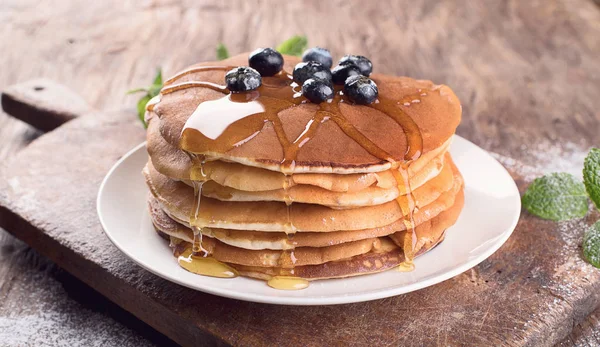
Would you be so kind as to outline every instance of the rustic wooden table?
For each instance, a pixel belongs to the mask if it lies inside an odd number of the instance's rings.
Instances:
[[[95,108],[105,110],[129,107],[134,118],[135,97],[123,95],[128,88],[146,85],[151,79],[156,67],[161,66],[167,75],[194,62],[214,59],[216,43],[225,42],[233,54],[261,46],[273,46],[281,40],[298,33],[308,35],[311,44],[330,48],[335,57],[350,52],[365,54],[371,58],[377,71],[425,78],[451,85],[463,102],[464,119],[458,133],[490,151],[514,173],[522,187],[539,172],[558,170],[578,171],[587,148],[597,143],[600,126],[600,63],[600,8],[593,0],[531,1],[393,1],[389,3],[358,1],[303,2],[201,1],[179,4],[169,1],[122,2],[118,1],[80,2],[25,1],[5,0],[0,6],[0,62],[0,88],[32,78],[45,77],[58,81],[79,92]],[[167,344],[168,340],[0,229],[0,346],[35,344],[132,345]],[[577,315],[591,309],[569,313],[552,340],[528,340],[527,322],[514,322],[524,344],[534,341],[559,341],[563,345],[600,345],[600,309],[585,318]],[[6,161],[40,134],[24,123],[0,113],[0,161]],[[489,279],[473,269],[454,280],[484,285]],[[501,325],[512,329],[512,322],[486,321],[487,314],[477,307],[478,329],[485,335],[485,324]],[[532,272],[521,276],[536,278],[536,257],[517,254]],[[558,305],[538,314],[564,317]],[[576,292],[576,287],[551,291],[559,302],[564,289]],[[574,248],[581,235],[568,235]],[[446,334],[430,340],[443,343]],[[516,298],[528,306],[531,298]],[[496,269],[487,264],[486,273]],[[490,312],[496,303],[488,302]],[[501,280],[519,282],[519,278]]]

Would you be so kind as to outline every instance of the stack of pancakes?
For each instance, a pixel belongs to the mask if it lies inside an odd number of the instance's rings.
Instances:
[[[234,274],[269,280],[283,275],[308,280],[344,277],[377,272],[396,267],[409,268],[413,258],[427,251],[443,240],[446,229],[456,222],[463,205],[463,181],[447,150],[461,117],[461,105],[450,88],[427,81],[373,74],[370,78],[378,84],[379,98],[373,105],[356,105],[347,101],[339,89],[331,102],[312,104],[298,93],[298,87],[287,73],[300,60],[286,55],[284,71],[273,77],[263,77],[263,85],[254,92],[232,94],[223,86],[224,74],[232,67],[247,65],[247,54],[222,61],[194,65],[166,82],[160,95],[148,104],[146,118],[148,123],[147,142],[149,157],[144,173],[150,191],[149,208],[155,228],[160,234],[169,238],[177,256],[186,258],[187,263],[209,256],[212,265],[217,264]]]

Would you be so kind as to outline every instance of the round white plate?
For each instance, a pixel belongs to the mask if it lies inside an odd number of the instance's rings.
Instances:
[[[315,281],[307,289],[296,291],[273,290],[263,281],[240,277],[232,279],[223,279],[201,276],[188,272],[179,266],[166,241],[154,231],[147,208],[146,198],[148,192],[141,171],[148,158],[144,143],[137,146],[116,163],[106,176],[100,188],[97,201],[97,210],[102,225],[108,237],[119,249],[145,269],[159,276],[184,286],[216,295],[249,301],[275,304],[298,305],[327,305],[366,301],[398,295],[436,284],[466,271],[484,260],[492,254],[508,239],[516,225],[521,211],[519,192],[512,178],[502,166],[486,152],[463,138],[456,136],[450,150],[454,161],[465,178],[465,206],[456,224],[448,230],[444,241],[436,248],[415,260],[416,269],[412,272],[386,271],[381,273],[350,278]]]

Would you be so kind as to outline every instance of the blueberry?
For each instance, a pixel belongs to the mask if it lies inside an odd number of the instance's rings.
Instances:
[[[329,69],[332,67],[332,56],[328,50],[320,47],[315,47],[307,50],[303,53],[302,58],[303,62],[314,61],[321,63],[324,66]]]
[[[284,62],[283,56],[278,52],[271,48],[259,48],[250,53],[249,58],[249,66],[256,70],[263,76],[272,76],[276,74],[282,70]]]
[[[376,84],[369,78],[361,75],[358,75],[349,77],[345,82],[344,89],[344,93],[353,103],[365,105],[370,104],[376,100],[378,96],[378,88]]]
[[[349,64],[345,65],[338,65],[331,71],[333,83],[336,84],[343,85],[348,77],[357,75],[361,75],[361,71],[359,67],[353,64]]]
[[[225,82],[228,89],[233,93],[249,91],[256,89],[262,84],[261,76],[255,69],[248,67],[237,67],[227,72],[225,76]]]
[[[331,79],[331,71],[326,67],[320,63],[315,61],[306,62],[298,63],[295,67],[293,73],[293,80],[299,84],[303,84],[307,79],[312,78],[320,79],[328,81],[332,80]]]
[[[302,85],[302,92],[304,96],[312,102],[317,104],[322,102],[328,99],[332,99],[334,95],[334,90],[333,86],[329,81],[316,78],[308,78]]]
[[[339,60],[339,65],[346,65],[351,64],[355,65],[359,67],[363,75],[368,77],[372,71],[372,65],[371,61],[367,58],[363,56],[355,55],[346,55]]]

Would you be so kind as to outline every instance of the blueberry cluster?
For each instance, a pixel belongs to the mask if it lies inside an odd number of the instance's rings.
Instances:
[[[295,82],[302,85],[302,92],[304,96],[312,102],[319,103],[327,100],[333,98],[334,94],[333,84],[343,85],[345,95],[353,102],[359,104],[369,104],[375,101],[378,95],[378,90],[376,84],[368,77],[372,71],[372,64],[370,60],[363,56],[351,55],[347,55],[340,59],[337,66],[330,70],[332,65],[332,58],[330,52],[324,48],[316,47],[308,50],[303,54],[303,62],[296,65],[293,72],[293,78]]]
[[[302,86],[302,94],[313,103],[319,103],[334,98],[334,84],[343,85],[344,93],[349,100],[357,104],[369,104],[375,101],[378,95],[377,85],[368,77],[372,71],[372,63],[367,57],[355,55],[346,55],[340,59],[337,66],[332,69],[333,61],[330,52],[323,48],[315,47],[305,51],[302,57],[303,62],[296,65],[293,71],[293,80]],[[249,67],[240,67],[233,69],[226,74],[225,79],[228,89],[233,92],[243,92],[256,89],[262,84],[261,76],[274,76],[282,70],[284,62],[283,57],[280,53],[271,48],[259,48],[249,55]]]

